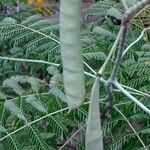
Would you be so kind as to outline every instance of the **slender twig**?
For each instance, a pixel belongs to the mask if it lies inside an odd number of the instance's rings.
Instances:
[[[121,105],[124,105],[133,104],[133,101],[125,101],[118,103],[114,104],[114,106],[118,106],[117,107]],[[144,98],[142,98],[138,101],[140,101]],[[129,93],[131,94],[130,91]]]
[[[73,139],[76,134],[82,130],[83,130],[83,128],[87,125],[85,124],[80,128],[67,140],[58,150],[62,150],[70,141],[71,140]]]
[[[122,25],[121,30],[121,38],[119,48],[118,53],[114,67],[110,78],[111,81],[115,80],[118,73],[122,58],[122,54],[124,50],[125,42],[127,34],[128,28],[128,24],[124,25],[126,26]]]
[[[118,43],[120,39],[121,34],[121,30],[120,30],[114,43],[105,61],[98,72],[98,74],[102,75],[105,70],[106,67],[108,63],[112,56],[112,55],[115,51],[117,47]]]
[[[84,71],[85,75],[86,75],[95,79],[96,79],[96,75],[94,75],[88,72]]]
[[[105,88],[106,86],[107,100],[109,105],[112,105],[113,98],[112,89],[112,84],[115,79],[116,81],[116,77],[118,73],[120,66],[122,58],[122,54],[124,50],[125,42],[127,34],[128,28],[128,22],[126,25],[122,25],[120,29],[120,38],[121,36],[119,47],[118,53],[115,64],[114,65],[113,70],[111,74],[110,79],[106,82],[108,83],[104,85],[106,85]]]
[[[61,43],[59,41],[55,39],[50,36],[43,33],[37,30],[31,28],[23,25],[24,24],[17,24],[17,25],[29,30],[35,33],[37,33],[52,40],[53,42],[54,40],[57,44]]]
[[[35,63],[39,63],[44,64],[57,66],[58,68],[59,64],[53,63],[47,61],[41,60],[36,60],[28,59],[14,58],[2,56],[0,56],[0,59],[14,61],[24,62]]]
[[[38,94],[30,94],[28,95],[23,95],[22,98],[26,98],[30,96],[36,96]],[[50,93],[48,92],[44,92],[46,93],[39,93],[39,95],[43,96],[50,95]],[[14,101],[20,98],[18,97],[14,98],[8,99],[10,98],[6,99],[10,101]]]
[[[135,89],[127,86],[125,85],[120,84],[121,86],[132,91],[129,91],[129,93],[133,94],[135,95],[144,96],[150,97],[150,95],[149,94]],[[84,70],[85,75],[86,75],[95,79],[96,79],[96,75],[94,75],[85,71]],[[106,84],[107,81],[103,78],[101,77],[98,79],[104,84]],[[121,92],[120,89],[119,91]],[[115,89],[114,91],[116,91]]]
[[[144,33],[148,30],[150,30],[150,26],[149,28],[145,28],[141,33],[139,37],[126,48],[123,53],[123,56],[128,52],[130,48],[136,44],[144,35]]]
[[[146,96],[143,94],[139,93],[130,91],[129,93],[135,95],[142,96]],[[120,90],[115,89],[112,91],[118,92],[122,92]]]
[[[144,111],[150,115],[150,110],[138,100],[127,91],[116,81],[113,83],[116,88],[117,88],[125,95],[132,101],[135,103],[136,103],[137,107],[138,106]]]
[[[84,65],[89,69],[96,75],[97,74],[95,70],[88,65],[85,61],[83,61]]]
[[[118,106],[122,105],[131,104],[133,102],[129,101],[125,101],[127,102],[123,102],[115,104],[114,105],[114,106]]]
[[[120,84],[121,86],[125,88],[138,93],[142,95],[143,96],[145,96],[150,97],[150,94],[143,92],[133,88],[129,87],[125,85]]]
[[[129,121],[127,117],[115,106],[113,108],[123,117],[130,127],[137,137],[138,139],[145,149],[146,150],[148,150],[146,146],[136,131],[132,125]]]

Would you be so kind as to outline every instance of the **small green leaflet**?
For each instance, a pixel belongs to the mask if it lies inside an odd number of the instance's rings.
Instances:
[[[27,81],[29,82],[27,83],[30,83],[33,90],[38,93],[39,87],[39,83],[37,79],[33,77],[29,77]]]
[[[20,109],[10,100],[6,100],[4,103],[4,105],[12,114],[16,116],[20,119],[24,121],[26,121],[26,119],[24,115]]]
[[[2,22],[6,23],[15,24],[16,22],[16,20],[10,17],[8,17],[2,20],[4,21]]]
[[[23,93],[23,91],[20,85],[12,78],[8,79],[6,79],[3,83],[3,84],[4,87],[8,87],[12,89],[15,93],[21,96]]]
[[[59,67],[51,66],[46,69],[49,74],[53,75],[57,73],[58,73],[60,72],[56,69]]]
[[[94,27],[92,32],[98,34],[102,35],[103,36],[114,38],[116,38],[116,35],[105,29],[101,27],[97,26]]]
[[[126,0],[126,3],[129,8],[137,4],[138,0]]]
[[[20,24],[25,25],[33,24],[35,22],[39,21],[41,19],[40,15],[33,15],[29,17]]]
[[[49,90],[50,93],[64,102],[66,102],[66,97],[64,93],[59,89],[56,87],[54,87]]]
[[[109,9],[108,8],[107,15],[109,15],[115,17],[117,19],[121,20],[123,17],[122,13],[117,9],[113,7]]]
[[[41,112],[46,112],[46,109],[43,105],[37,98],[32,95],[28,96],[25,100],[26,102],[30,104],[35,108]]]

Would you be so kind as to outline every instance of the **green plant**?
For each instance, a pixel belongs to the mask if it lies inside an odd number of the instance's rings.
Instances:
[[[0,141],[3,141],[2,145],[7,149],[61,149],[65,148],[84,149],[85,127],[86,118],[89,116],[87,124],[87,130],[86,145],[89,150],[91,145],[95,149],[99,149],[98,143],[102,146],[98,139],[102,139],[99,110],[98,106],[99,94],[99,80],[106,86],[107,93],[104,92],[104,88],[100,87],[100,95],[102,99],[100,99],[101,120],[103,135],[105,149],[148,149],[149,145],[149,115],[144,112],[149,113],[149,105],[146,101],[150,95],[135,89],[137,84],[141,86],[140,90],[146,89],[146,85],[147,79],[142,82],[135,81],[136,84],[130,83],[127,74],[132,78],[136,77],[137,67],[132,63],[138,61],[139,70],[138,77],[143,75],[141,71],[148,73],[145,69],[147,64],[148,51],[144,51],[147,47],[144,42],[139,41],[135,38],[143,29],[143,36],[147,34],[149,29],[138,28],[133,19],[131,27],[134,27],[134,33],[128,35],[126,41],[131,44],[126,49],[127,55],[123,57],[118,56],[119,63],[116,63],[114,70],[121,69],[119,80],[134,87],[132,88],[120,84],[114,80],[118,71],[113,72],[110,80],[107,81],[102,78],[109,78],[112,69],[114,65],[114,60],[116,55],[115,50],[119,41],[117,39],[114,45],[110,44],[114,41],[119,28],[112,25],[111,19],[106,17],[104,24],[100,27],[94,26],[90,27],[85,25],[82,29],[81,40],[85,68],[86,93],[85,102],[82,106],[68,113],[69,108],[66,104],[66,97],[64,93],[64,87],[62,83],[61,66],[62,68],[58,37],[59,35],[57,22],[53,22],[44,20],[37,16],[32,16],[20,24],[15,20],[11,18],[7,18],[3,20],[0,25],[1,33],[0,37],[3,42],[10,42],[8,46],[1,45],[3,49],[2,53],[8,56],[0,56],[5,61],[1,61],[2,70],[7,76],[2,81],[0,96],[2,101],[0,106],[1,126],[1,136]],[[13,70],[19,63],[12,63],[12,61],[24,62],[27,76],[12,76],[12,73],[7,72],[6,66]],[[42,68],[43,74],[39,76],[41,79],[31,76],[32,73],[38,72],[38,68]],[[92,91],[91,100],[89,95],[95,78],[97,78]],[[108,93],[107,100],[113,98],[113,105],[104,99]],[[144,5],[137,5],[134,10],[139,11]],[[139,50],[141,46],[144,47],[142,52],[133,50],[137,47]],[[101,64],[103,66],[100,70],[97,77],[96,72]],[[23,136],[29,136],[30,140],[26,139],[22,142]],[[50,82],[46,80],[46,76],[50,76]],[[123,58],[123,63],[120,67],[118,65]],[[135,46],[135,40],[141,44]],[[96,132],[98,133],[96,138],[93,136]],[[17,73],[24,74],[24,70]],[[127,98],[120,94],[120,90]],[[122,38],[122,29],[119,34]],[[127,18],[132,14],[132,9]],[[126,73],[126,69],[132,70]],[[97,128],[95,128],[95,124],[99,124]],[[128,65],[126,59],[130,60]],[[89,103],[90,111],[87,108]],[[92,68],[87,63],[92,64]],[[118,88],[108,88],[112,86]],[[112,52],[107,51],[104,49],[108,49]],[[18,71],[17,66],[14,70]],[[135,68],[132,68],[131,62]],[[46,64],[51,66],[47,68]],[[11,51],[8,50],[13,47]],[[109,57],[106,58],[107,53]],[[102,62],[105,61],[104,66]],[[29,62],[33,64],[28,65]],[[131,95],[134,94],[136,98]],[[133,101],[126,101],[130,99]],[[123,55],[121,51],[120,55]],[[122,40],[121,45],[124,40]],[[46,72],[46,67],[48,72]],[[114,94],[112,95],[112,90]]]

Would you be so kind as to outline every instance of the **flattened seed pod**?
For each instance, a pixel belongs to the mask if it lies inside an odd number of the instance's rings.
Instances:
[[[84,99],[85,95],[85,91],[84,74],[82,58],[81,44],[80,35],[80,14],[81,0],[61,0],[60,13],[60,38],[61,52],[63,67],[63,73],[66,98],[69,108],[72,109],[79,107],[82,103]]]
[[[89,110],[87,125],[86,136],[86,141],[85,139],[86,146],[86,150],[103,150],[103,138],[101,124],[100,114],[99,101],[99,79],[98,77],[95,81],[94,85],[93,86],[90,99]]]

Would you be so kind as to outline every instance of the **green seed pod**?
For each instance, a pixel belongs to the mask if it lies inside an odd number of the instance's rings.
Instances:
[[[83,65],[82,58],[80,31],[80,14],[81,0],[61,0],[60,15],[60,38],[61,52],[63,67],[63,73],[65,90],[66,96],[66,100],[70,109],[73,109],[79,107],[82,103],[84,99],[85,95],[85,86]]]
[[[99,79],[98,77],[95,81],[94,85],[93,86],[90,99],[89,110],[87,125],[86,134],[86,141],[85,139],[86,146],[86,150],[103,150],[103,140],[101,124],[100,116],[99,99]]]

